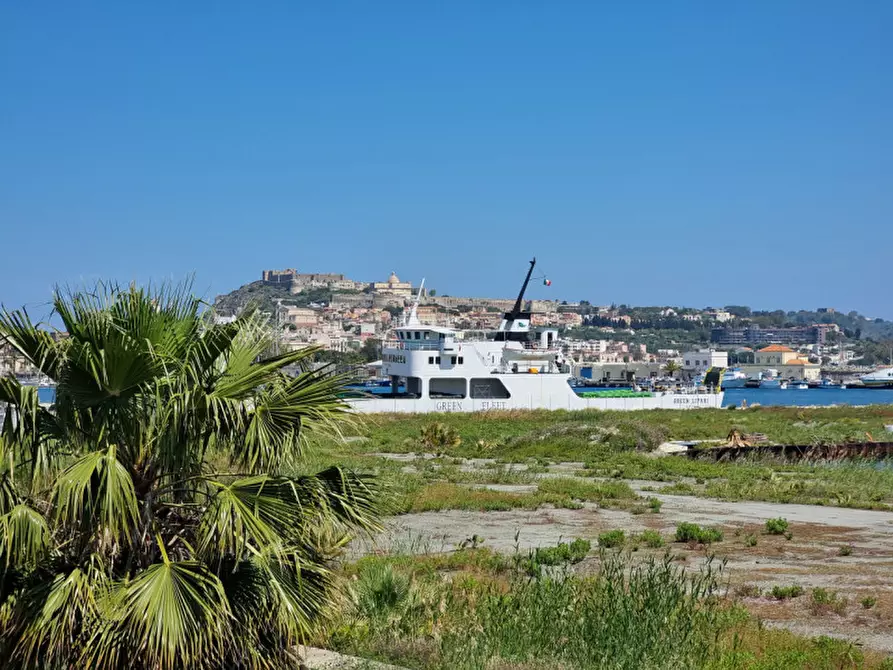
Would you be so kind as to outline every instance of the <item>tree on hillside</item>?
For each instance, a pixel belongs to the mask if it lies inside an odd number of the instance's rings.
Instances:
[[[293,646],[306,637],[333,595],[334,580],[327,564],[352,531],[375,528],[373,482],[335,467],[310,475],[297,475],[308,434],[338,426],[346,409],[338,394],[343,380],[318,370],[290,377],[282,372],[287,365],[303,368],[313,350],[270,356],[271,334],[250,314],[222,326],[202,319],[199,302],[184,288],[148,290],[98,286],[95,291],[54,296],[55,313],[69,335],[57,341],[22,312],[0,314],[0,335],[57,384],[55,404],[50,409],[38,403],[37,388],[21,386],[14,378],[0,379],[0,402],[8,408],[0,433],[0,660],[2,668],[132,668],[160,670],[179,668],[298,668]]]

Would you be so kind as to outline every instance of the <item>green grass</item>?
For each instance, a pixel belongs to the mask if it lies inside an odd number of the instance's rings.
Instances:
[[[589,410],[576,412],[536,410],[487,413],[486,419],[474,415],[456,414],[426,415],[377,415],[369,421],[364,431],[370,440],[362,446],[366,451],[413,452],[422,450],[422,432],[427,426],[440,423],[445,431],[454,431],[460,442],[454,446],[449,442],[437,446],[452,455],[467,457],[502,457],[513,460],[542,456],[560,460],[588,460],[605,448],[612,451],[651,450],[666,439],[724,439],[733,427],[747,433],[763,433],[774,444],[830,444],[866,441],[868,432],[876,438],[884,434],[884,424],[893,423],[893,407],[879,405],[866,407],[838,407],[810,409],[791,407],[755,408],[744,411],[715,410],[622,412]]]
[[[620,481],[595,482],[571,477],[556,477],[542,480],[538,486],[538,492],[542,494],[548,494],[567,497],[575,500],[591,502],[619,501],[624,500],[629,501],[637,499],[636,495],[627,483]]]
[[[690,573],[668,558],[633,561],[628,553],[605,554],[592,575],[582,577],[566,570],[528,572],[524,559],[498,556],[483,548],[446,555],[368,557],[347,567],[351,595],[317,644],[365,658],[388,662],[411,669],[444,670],[616,670],[685,668],[711,670],[833,670],[842,669],[889,670],[882,658],[845,641],[797,636],[787,631],[766,629],[743,609],[723,598],[723,566],[709,561],[700,572]],[[577,541],[538,551],[541,563],[565,567],[588,550],[588,543]],[[840,601],[831,594],[817,594],[822,606]]]
[[[566,495],[543,492],[529,493],[511,493],[480,488],[475,488],[447,482],[437,482],[424,485],[417,490],[404,493],[403,498],[396,504],[395,511],[399,513],[413,513],[450,510],[503,511],[514,509],[535,509],[546,504],[572,508],[578,506]]]
[[[865,431],[877,436],[884,434],[884,423],[893,423],[893,405],[862,408],[773,408],[731,412],[720,410],[617,412],[523,411],[477,415],[376,416],[357,420],[356,430],[366,438],[344,445],[314,437],[313,462],[297,464],[298,471],[310,471],[335,463],[383,475],[397,490],[406,486],[396,480],[409,475],[400,471],[403,465],[372,456],[373,452],[425,452],[423,430],[437,424],[452,437],[440,451],[443,458],[413,461],[419,477],[428,482],[530,484],[549,462],[584,461],[583,476],[617,480],[636,479],[662,481],[672,485],[663,492],[714,498],[728,501],[751,500],[893,510],[893,466],[877,462],[783,463],[768,459],[717,463],[680,457],[653,458],[648,452],[666,438],[723,438],[731,427],[767,434],[772,442],[813,443],[827,441],[865,440]],[[456,466],[455,457],[492,457],[503,462],[472,471]],[[534,466],[527,471],[507,467],[508,461]],[[599,502],[610,499],[596,493]],[[583,491],[576,499],[587,500]]]

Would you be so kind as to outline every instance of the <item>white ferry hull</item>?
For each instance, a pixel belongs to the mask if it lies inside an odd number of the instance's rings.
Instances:
[[[571,391],[570,395],[559,395],[539,398],[532,395],[526,398],[516,397],[505,399],[438,399],[426,398],[412,399],[403,397],[385,398],[355,399],[348,401],[354,411],[360,413],[403,413],[474,412],[545,409],[550,410],[579,410],[590,409],[627,411],[657,409],[718,409],[722,407],[723,393],[696,394],[656,393],[651,397],[621,398],[581,398]]]

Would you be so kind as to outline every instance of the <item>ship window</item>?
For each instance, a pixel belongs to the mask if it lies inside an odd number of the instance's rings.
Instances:
[[[456,365],[457,361],[457,357],[455,356],[451,356],[451,363],[452,365]]]
[[[500,379],[494,378],[472,378],[470,381],[470,394],[472,399],[506,399],[512,396]]]
[[[466,380],[463,378],[433,378],[429,380],[429,398],[453,398],[460,399],[466,397]]]
[[[429,364],[434,364],[434,358],[433,356],[429,356],[428,360]]]
[[[458,364],[460,365],[464,364],[464,357],[460,357],[462,356],[458,357]]]
[[[414,339],[418,340],[421,339],[421,334],[419,331],[415,331],[414,334]]]
[[[436,359],[436,364],[440,365],[441,361],[441,357],[439,356],[437,356]]]

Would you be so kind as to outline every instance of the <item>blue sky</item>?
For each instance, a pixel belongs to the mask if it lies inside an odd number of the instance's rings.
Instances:
[[[893,232],[893,2],[851,2],[461,2],[446,3],[390,2],[5,3],[0,10],[0,300],[8,306],[45,303],[54,283],[181,278],[194,272],[196,289],[210,297],[257,278],[264,267],[343,272],[356,279],[382,279],[392,270],[451,294],[511,295],[533,254],[554,284],[534,287],[532,295],[606,303],[706,305],[748,304],[757,308],[838,307],[893,318],[889,273]]]

